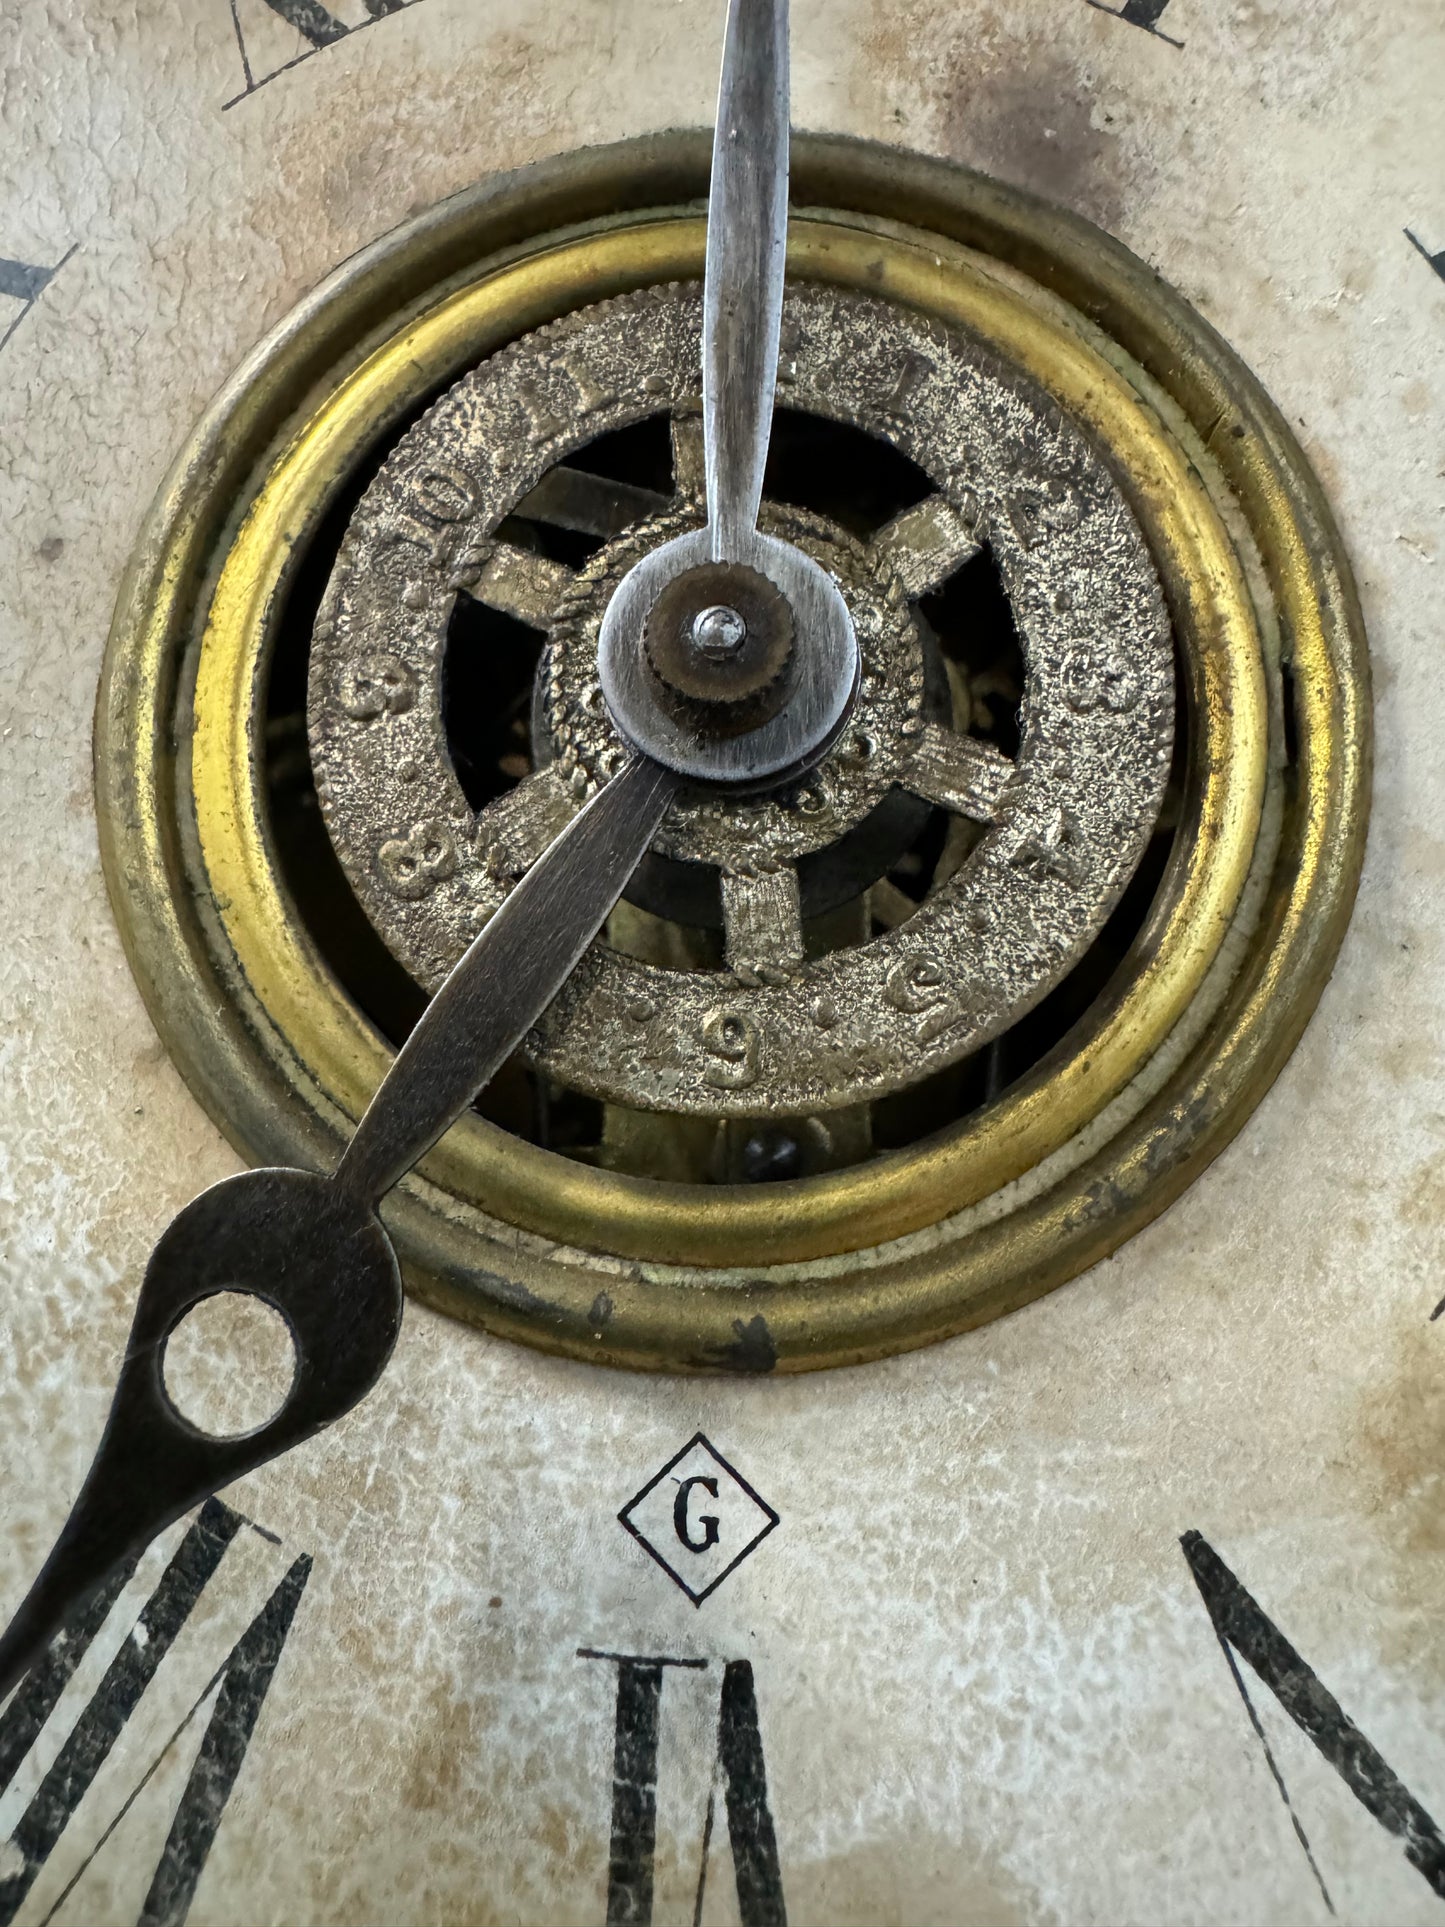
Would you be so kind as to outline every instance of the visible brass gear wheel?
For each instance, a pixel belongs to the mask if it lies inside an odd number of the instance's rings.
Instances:
[[[796,140],[783,381],[764,520],[829,568],[849,602],[865,665],[853,715],[813,777],[780,795],[677,808],[606,934],[511,1068],[387,1206],[413,1289],[430,1302],[525,1342],[608,1363],[667,1369],[800,1369],[872,1358],[976,1325],[1072,1277],[1165,1207],[1241,1124],[1291,1049],[1327,976],[1348,916],[1364,839],[1369,737],[1365,645],[1345,562],[1317,488],[1278,413],[1206,324],[1115,242],[1081,222],[958,168],[853,142]],[[111,897],[156,1021],[198,1097],[249,1158],[328,1168],[423,999],[516,877],[611,768],[618,748],[596,688],[596,632],[610,588],[640,552],[698,521],[690,375],[709,142],[688,134],[567,157],[455,198],[345,265],[250,361],[214,406],[157,504],[119,601],[98,713],[97,780]]]

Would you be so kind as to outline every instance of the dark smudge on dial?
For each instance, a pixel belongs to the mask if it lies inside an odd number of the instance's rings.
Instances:
[[[1140,162],[1113,124],[1112,108],[1100,99],[1096,76],[1036,35],[1016,39],[1002,24],[970,18],[960,23],[956,7],[917,0],[912,5],[879,11],[878,24],[862,40],[859,76],[868,75],[868,97],[876,102],[881,87],[898,101],[896,138],[905,145],[927,147],[1053,200],[1117,234],[1139,193]]]
[[[1094,125],[1094,105],[1077,73],[1064,62],[1056,62],[1054,74],[1041,74],[1035,63],[1027,74],[1001,73],[986,84],[967,61],[960,66],[943,97],[943,150],[952,158],[964,159],[1084,215],[1112,233],[1120,227],[1128,200],[1121,173],[1118,137],[1112,130]]]

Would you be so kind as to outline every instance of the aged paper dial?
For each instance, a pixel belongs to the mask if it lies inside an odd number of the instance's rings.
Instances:
[[[1210,9],[1197,0],[799,5],[792,53],[795,203],[773,454],[759,525],[832,571],[860,637],[859,705],[805,794],[676,813],[565,997],[389,1216],[414,1290],[387,1378],[341,1423],[192,1512],[111,1582],[0,1711],[0,1920],[93,1921],[1430,1922],[1445,1899],[1445,1665],[1438,1644],[1440,1104],[1434,657],[1445,292],[1441,23],[1429,6]],[[592,671],[605,594],[641,554],[701,519],[694,365],[708,140],[714,105],[723,10],[699,0],[555,9],[453,0],[194,0],[184,9],[71,2],[7,22],[0,244],[3,933],[3,1613],[13,1610],[58,1532],[100,1436],[147,1254],[188,1198],[249,1162],[326,1162],[436,981],[556,832],[613,771]],[[217,1429],[261,1423],[285,1390],[265,1316],[237,1314],[166,1363]],[[1374,677],[1375,801],[1352,922],[1371,753],[1365,630]]]

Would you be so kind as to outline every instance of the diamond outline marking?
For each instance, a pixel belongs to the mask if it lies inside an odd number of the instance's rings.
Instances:
[[[617,1515],[620,1524],[698,1608],[762,1542],[780,1522],[780,1515],[699,1429],[626,1504]],[[684,1458],[699,1445],[767,1516],[767,1521],[718,1576],[696,1593],[634,1524],[629,1516]]]

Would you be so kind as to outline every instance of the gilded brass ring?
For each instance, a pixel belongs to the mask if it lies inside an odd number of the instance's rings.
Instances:
[[[980,1324],[1076,1274],[1157,1214],[1236,1131],[1286,1058],[1323,986],[1348,917],[1365,834],[1369,740],[1365,645],[1346,565],[1314,481],[1276,410],[1207,326],[1118,245],[1081,222],[959,169],[855,142],[798,139],[788,274],[882,294],[970,330],[1041,383],[1101,446],[1127,491],[1161,571],[1187,664],[1192,754],[1186,821],[1152,915],[1107,994],[1051,1058],[981,1111],[933,1139],[849,1170],[778,1186],[678,1186],[622,1177],[541,1150],[473,1117],[458,1126],[387,1207],[412,1288],[427,1300],[496,1331],[578,1357],[658,1369],[802,1369],[878,1356]],[[97,716],[97,781],[107,877],[130,957],[162,1034],[206,1109],[249,1158],[326,1167],[384,1071],[388,1049],[327,969],[288,898],[271,851],[256,745],[270,650],[293,568],[354,466],[417,404],[482,356],[577,305],[701,272],[707,139],[686,134],[565,158],[457,197],[346,264],[245,365],[206,418],[155,506],[119,599]]]

